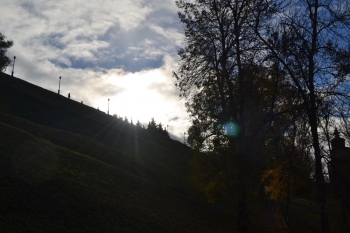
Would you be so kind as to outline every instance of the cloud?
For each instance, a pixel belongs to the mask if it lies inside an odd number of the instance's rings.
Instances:
[[[171,119],[169,120],[171,121],[176,121],[180,118],[179,117],[175,117]]]
[[[8,38],[14,41],[14,45],[9,51],[10,56],[16,56],[15,76],[57,93],[59,77],[61,75],[61,94],[67,96],[70,92],[73,99],[96,108],[107,111],[107,98],[111,99],[111,112],[146,123],[153,117],[164,125],[169,125],[169,131],[176,135],[181,135],[188,124],[189,118],[184,106],[184,100],[179,100],[177,91],[174,87],[171,72],[176,69],[176,51],[181,41],[180,27],[174,0],[120,0],[116,2],[111,0],[97,1],[70,0],[54,1],[36,0],[31,2],[19,0],[3,0],[0,12],[2,23],[0,29]],[[11,73],[9,68],[6,73]]]

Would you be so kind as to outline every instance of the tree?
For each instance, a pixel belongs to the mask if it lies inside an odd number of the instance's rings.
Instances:
[[[129,121],[127,117],[125,115],[124,121],[125,123],[129,123]]]
[[[140,122],[139,123],[139,119],[136,124],[137,127],[141,127],[142,126]]]
[[[306,129],[308,126],[307,122],[302,115],[294,113],[288,117],[296,117],[300,119],[290,119],[287,117],[281,121],[277,122],[274,126],[274,138],[273,143],[268,144],[268,149],[264,152],[271,154],[267,164],[265,172],[262,178],[267,186],[270,194],[272,196],[278,201],[285,201],[286,205],[284,211],[284,218],[287,225],[289,225],[290,199],[292,194],[301,195],[313,194],[314,182],[311,176],[313,170],[311,152],[312,143]]]
[[[266,107],[275,101],[267,98],[255,98],[260,94],[264,92],[264,88],[259,89],[262,78],[269,83],[274,81],[268,80],[267,69],[257,63],[262,55],[256,36],[251,26],[253,18],[253,12],[250,7],[256,3],[252,1],[207,0],[198,0],[194,1],[178,1],[177,6],[183,11],[179,13],[179,17],[184,26],[184,47],[179,50],[180,62],[179,69],[174,74],[177,80],[176,84],[184,97],[188,100],[186,105],[191,115],[195,120],[195,124],[189,129],[189,141],[194,148],[206,154],[219,157],[223,154],[232,153],[228,158],[237,163],[236,171],[239,208],[238,209],[238,221],[240,229],[247,230],[248,219],[247,198],[248,181],[251,177],[251,170],[247,171],[246,168],[250,166],[255,153],[251,146],[251,142],[262,142],[263,140],[254,141],[269,117],[270,108]],[[227,177],[233,176],[232,171],[224,167],[216,172]],[[267,103],[262,103],[256,104],[259,100]]]
[[[152,118],[148,125],[147,129],[153,132],[156,132],[157,130],[157,125],[154,119],[155,118]]]
[[[162,134],[163,130],[163,125],[162,127],[161,121],[157,126],[157,132],[161,134]]]
[[[163,127],[161,123],[157,124],[156,123],[156,122],[153,117],[150,122],[149,121],[147,129],[153,132],[160,134],[164,136],[169,137],[169,135],[167,131],[165,130],[167,129],[163,129]]]
[[[329,232],[328,218],[325,208],[326,201],[325,184],[323,169],[323,156],[321,152],[318,131],[320,107],[324,101],[335,100],[339,104],[348,102],[349,85],[347,76],[349,72],[348,54],[347,50],[349,43],[350,8],[348,3],[340,0],[328,1],[311,0],[297,1],[284,1],[284,5],[276,4],[280,1],[265,1],[261,0],[258,8],[253,9],[256,20],[254,27],[257,35],[269,53],[279,64],[286,74],[285,78],[294,89],[298,91],[303,103],[303,109],[306,114],[312,138],[315,162],[314,167],[318,193],[318,197],[321,208],[320,215],[322,232]],[[270,15],[266,15],[263,21],[261,14],[269,11]],[[348,58],[339,60],[338,58],[343,56]]]
[[[0,32],[0,70],[1,72],[5,71],[7,67],[11,64],[11,60],[7,55],[7,50],[13,45],[13,41],[9,40],[6,41],[6,36]]]

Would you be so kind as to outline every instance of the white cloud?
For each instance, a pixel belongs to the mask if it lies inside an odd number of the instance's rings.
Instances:
[[[181,35],[178,28],[179,22],[176,13],[177,9],[173,0],[117,0],[91,1],[75,0],[45,1],[3,0],[0,10],[1,19],[0,32],[4,33],[8,39],[14,40],[14,45],[9,51],[10,56],[16,56],[15,76],[50,90],[57,92],[58,86],[58,77],[62,75],[61,93],[66,96],[71,93],[71,98],[107,112],[107,99],[110,98],[110,113],[133,118],[134,122],[139,120],[145,124],[153,117],[164,125],[169,125],[169,131],[182,138],[184,132],[188,126],[189,118],[184,106],[184,101],[178,98],[178,94],[173,85],[172,72],[176,67],[176,46],[180,46]],[[6,73],[11,73],[9,68]]]

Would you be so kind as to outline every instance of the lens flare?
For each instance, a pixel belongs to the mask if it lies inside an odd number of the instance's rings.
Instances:
[[[228,122],[226,123],[225,123],[223,127],[224,129],[224,130],[228,136],[234,136],[238,135],[239,131],[239,126],[233,122]]]

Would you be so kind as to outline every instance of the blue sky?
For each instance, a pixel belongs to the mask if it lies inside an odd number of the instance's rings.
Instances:
[[[116,1],[108,0],[91,1],[77,0],[62,0],[58,1],[46,0],[35,0],[31,1],[17,0],[2,0],[0,11],[1,18],[0,31],[10,39],[14,41],[14,46],[8,51],[11,57],[16,56],[15,76],[50,90],[57,92],[58,86],[58,77],[62,75],[61,88],[62,96],[71,93],[71,98],[107,112],[107,99],[110,98],[110,113],[132,118],[135,123],[138,119],[145,124],[153,117],[164,125],[169,125],[169,131],[180,137],[189,125],[189,118],[184,105],[184,100],[179,98],[173,82],[172,71],[176,69],[178,59],[176,52],[181,45],[181,27],[177,14],[177,8],[174,0],[120,0]],[[12,72],[10,66],[5,73]]]

